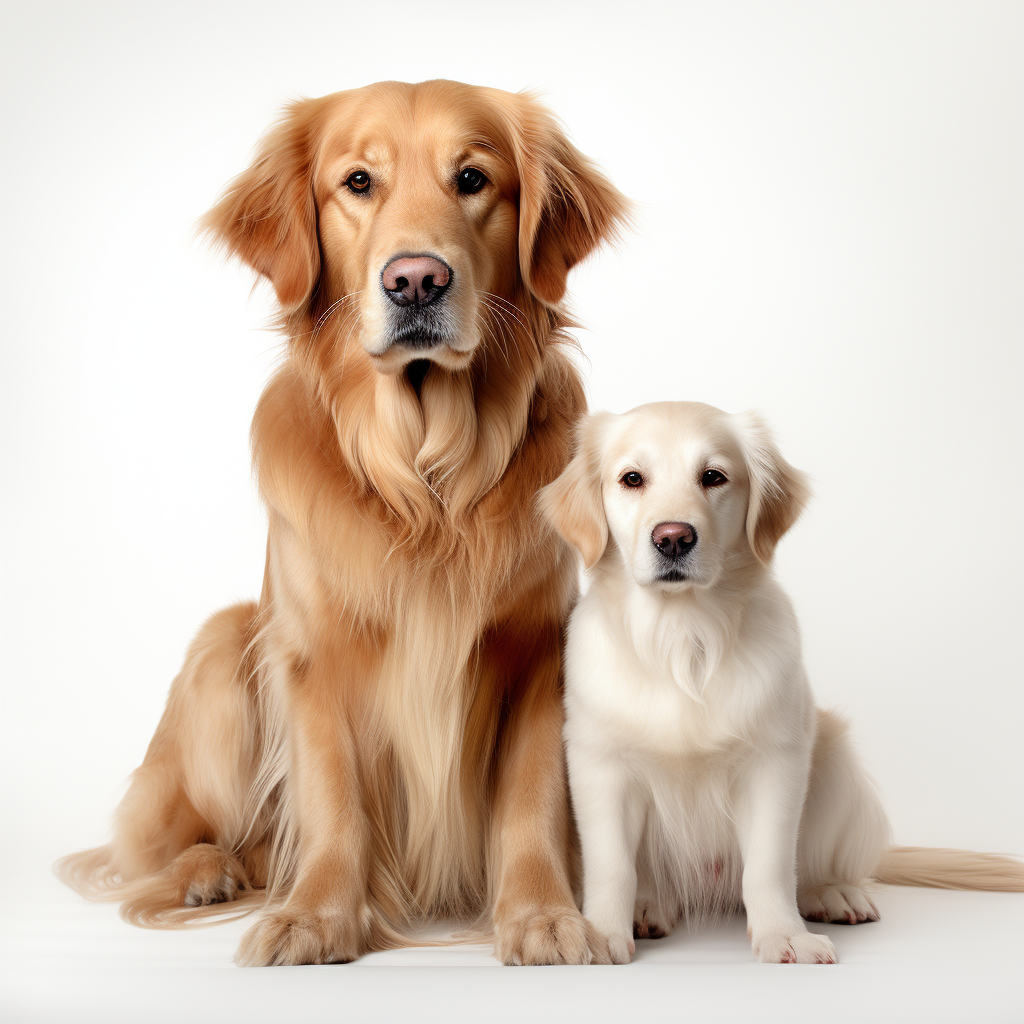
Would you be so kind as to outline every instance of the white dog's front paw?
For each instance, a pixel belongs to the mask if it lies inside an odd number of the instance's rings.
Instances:
[[[833,943],[825,936],[804,931],[791,934],[770,933],[752,936],[753,952],[761,963],[772,963],[833,964],[837,962],[837,955]]]
[[[626,964],[630,962],[635,950],[635,944],[630,929],[630,925],[618,920],[619,915],[598,915],[596,919],[588,915],[587,920],[606,942],[610,959],[613,964]]]
[[[610,959],[613,964],[628,964],[635,951],[635,943],[633,939],[630,908],[621,906],[618,901],[608,899],[602,900],[592,894],[591,899],[585,903],[583,913],[587,920],[606,941]]]
[[[628,964],[635,951],[635,943],[631,936],[620,934],[613,934],[608,937],[608,947],[611,960],[613,964]]]

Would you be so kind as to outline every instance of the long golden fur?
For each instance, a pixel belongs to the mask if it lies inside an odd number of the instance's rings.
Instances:
[[[577,556],[534,515],[534,497],[569,461],[574,425],[586,407],[580,379],[563,350],[567,320],[562,304],[568,270],[613,233],[627,211],[625,201],[533,98],[444,82],[388,83],[293,104],[204,222],[216,240],[274,284],[288,356],[260,398],[252,429],[254,462],[270,525],[261,599],[218,612],[202,627],[172,687],[164,717],[118,811],[112,843],[62,861],[62,876],[89,896],[122,900],[125,917],[139,924],[173,925],[233,906],[269,905],[244,938],[237,957],[244,965],[339,962],[398,942],[407,923],[431,914],[480,915],[493,923],[497,955],[506,963],[588,962],[606,954],[574,903],[563,756],[560,663],[563,624],[577,588]],[[451,340],[424,353],[385,343],[387,307],[379,284],[382,266],[398,253],[441,253],[455,274],[446,312],[454,326]],[[462,195],[454,185],[461,168],[471,164],[488,179],[480,194]],[[375,183],[361,196],[345,185],[359,168]]]

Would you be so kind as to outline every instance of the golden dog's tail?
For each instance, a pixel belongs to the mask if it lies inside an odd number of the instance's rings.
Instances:
[[[905,847],[898,846],[886,851],[873,874],[875,879],[883,884],[947,889],[1010,892],[1024,892],[1024,862],[1002,855],[945,848]]]
[[[188,903],[192,871],[182,871],[176,861],[163,869],[133,880],[123,881],[118,876],[112,848],[108,845],[65,856],[53,866],[57,876],[78,893],[90,900],[120,902],[120,914],[129,924],[156,929],[180,929],[208,926],[241,918],[260,910],[282,906],[287,892],[271,895],[263,888],[252,887],[238,863],[234,875],[240,887],[227,901],[195,906]],[[466,931],[444,939],[436,939],[417,934],[415,928],[393,923],[376,907],[371,915],[366,938],[366,952],[417,947],[428,948],[486,943],[493,944],[493,930],[486,924],[471,924]],[[236,954],[236,962],[248,966],[244,959]]]

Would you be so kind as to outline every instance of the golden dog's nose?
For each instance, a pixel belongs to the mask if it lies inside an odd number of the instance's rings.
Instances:
[[[656,548],[665,556],[671,558],[677,558],[685,554],[695,545],[697,538],[696,531],[691,524],[675,522],[664,522],[657,525],[652,532],[652,540]]]
[[[399,306],[426,305],[442,294],[450,282],[451,272],[449,267],[439,259],[426,255],[398,257],[389,262],[382,272],[381,282],[388,297]]]

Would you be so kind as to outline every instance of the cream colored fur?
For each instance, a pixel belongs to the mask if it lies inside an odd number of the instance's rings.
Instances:
[[[1022,890],[1024,867],[1010,859],[956,851],[890,849],[890,828],[874,787],[857,762],[842,718],[816,709],[801,659],[799,630],[791,604],[769,568],[775,545],[799,515],[809,494],[804,477],[784,460],[762,423],[754,416],[731,416],[695,402],[642,406],[622,416],[594,415],[582,423],[575,460],[539,497],[547,516],[592,567],[590,589],[571,615],[566,655],[566,742],[571,789],[584,858],[584,914],[607,938],[612,961],[627,963],[634,951],[634,937],[664,935],[681,917],[694,921],[744,906],[754,953],[763,962],[834,963],[837,955],[828,937],[807,931],[803,918],[858,923],[879,917],[865,887],[868,879],[944,887]],[[656,525],[685,522],[697,537],[684,557],[670,563],[651,540]]]

